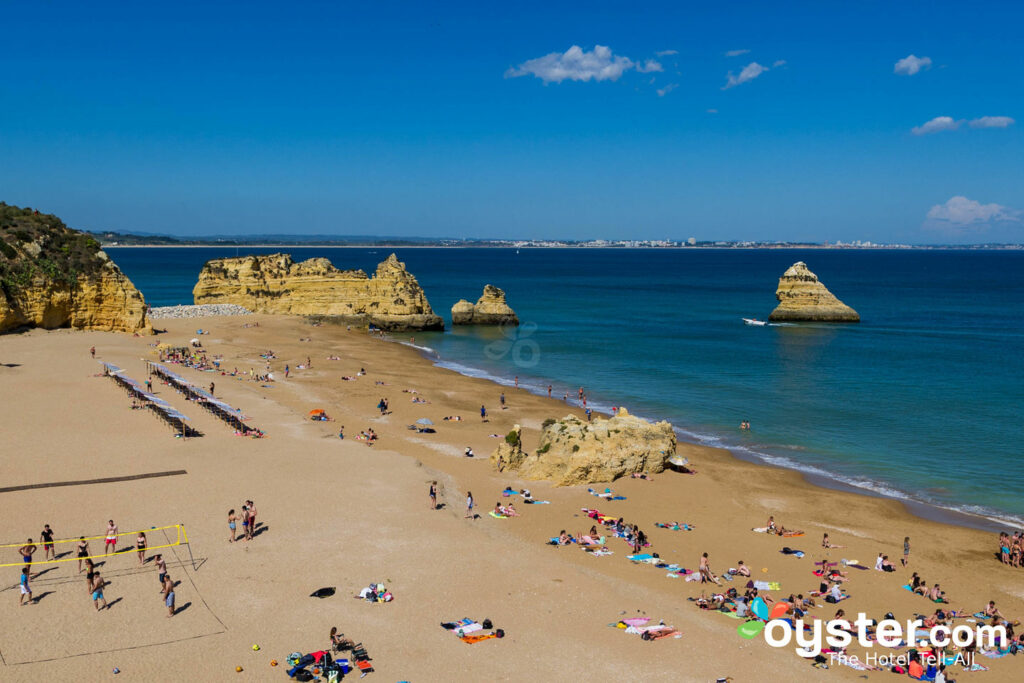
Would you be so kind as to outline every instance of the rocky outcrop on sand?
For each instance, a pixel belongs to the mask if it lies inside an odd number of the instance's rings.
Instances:
[[[228,303],[259,313],[328,316],[360,324],[368,323],[387,330],[443,330],[443,320],[434,314],[424,293],[415,278],[393,254],[379,264],[373,278],[361,270],[338,270],[325,258],[314,258],[296,263],[287,253],[211,260],[203,266],[193,292],[195,304]]]
[[[464,299],[458,301],[451,309],[452,325],[519,325],[519,320],[513,309],[507,304],[505,292],[499,288],[488,283],[475,305]]]
[[[152,329],[147,319],[144,298],[131,282],[109,258],[92,236],[69,228],[55,216],[0,203],[0,332],[25,326],[49,329],[67,327],[82,329],[152,334]]]
[[[667,459],[675,453],[676,437],[671,425],[667,422],[651,423],[622,411],[616,417],[587,422],[573,416],[545,423],[537,451],[529,452],[523,449],[521,429],[517,424],[489,458],[498,471],[513,471],[525,479],[550,481],[560,486],[588,483],[608,482],[633,473],[659,473],[665,469]]]
[[[804,322],[859,322],[860,318],[858,313],[835,297],[818,279],[816,275],[808,269],[805,263],[798,262],[785,271],[780,279],[776,293],[779,304],[769,317],[770,321]]]

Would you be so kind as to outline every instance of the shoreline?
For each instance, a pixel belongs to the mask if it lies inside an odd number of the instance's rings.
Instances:
[[[680,443],[722,450],[738,461],[796,473],[809,484],[818,488],[849,493],[870,498],[892,501],[902,504],[910,514],[923,520],[986,532],[1014,531],[1022,525],[1009,520],[994,518],[999,512],[991,510],[991,515],[969,512],[926,501],[916,500],[901,491],[902,496],[892,495],[844,481],[841,476],[824,471],[818,472],[807,471],[798,466],[789,467],[763,458],[754,453],[746,456],[726,445],[710,445],[702,442],[690,432],[672,425]],[[390,335],[385,340],[414,350],[423,358],[436,367],[454,372],[464,377],[483,380],[504,388],[515,387],[513,379],[497,376],[483,370],[454,361],[446,361],[432,348],[400,340]],[[547,398],[545,393],[524,382],[519,388],[541,398]],[[631,411],[634,415],[652,421],[658,421],[664,418]],[[571,397],[570,402],[564,404],[568,409],[583,410]],[[595,414],[608,415],[607,409],[598,410],[599,403],[592,403]],[[561,380],[551,378],[552,383]],[[464,372],[463,369],[479,373]]]
[[[189,244],[101,245],[101,249],[144,248],[212,248],[235,249],[258,248],[264,249],[291,248],[372,249],[488,249],[568,250],[595,249],[614,251],[768,251],[791,250],[864,251],[878,252],[883,251],[907,252],[911,251],[1024,251],[1024,245],[989,246],[981,245],[923,245],[860,247],[814,245],[746,246],[629,247],[602,247],[563,245],[553,246],[525,246],[476,244],[466,245],[419,244],[415,245],[385,243],[368,245],[349,244],[289,243],[285,244]]]

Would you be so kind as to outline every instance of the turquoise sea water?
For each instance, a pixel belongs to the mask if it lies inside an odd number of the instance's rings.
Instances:
[[[543,393],[551,383],[556,397],[583,385],[593,406],[625,405],[638,415],[671,420],[685,439],[729,448],[736,454],[806,471],[874,492],[1024,524],[1024,453],[1021,446],[1024,386],[1024,252],[936,251],[463,249],[397,249],[423,286],[435,311],[444,316],[459,297],[475,300],[486,282],[502,287],[524,324],[516,331],[473,328],[415,335],[415,342],[442,366],[508,383],[517,375],[521,384]],[[108,252],[154,306],[189,303],[199,269],[208,258],[236,255],[236,248],[117,248]],[[805,262],[838,297],[861,313],[860,325],[745,326],[741,317],[765,318],[775,305],[774,292],[780,274],[797,259]],[[292,248],[295,259],[326,255],[339,267],[374,268],[390,249]],[[240,249],[239,253],[271,253],[275,249]],[[740,420],[750,420],[753,430],[740,432]]]

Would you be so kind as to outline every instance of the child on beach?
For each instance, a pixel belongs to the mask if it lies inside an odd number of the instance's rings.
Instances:
[[[904,547],[903,552],[903,556],[901,561],[903,567],[907,567],[909,563],[910,542],[909,536],[905,537],[903,545]]]
[[[467,510],[465,518],[473,518],[474,516],[473,510],[474,504],[474,500],[471,492],[468,492],[467,499]]]
[[[230,533],[229,538],[229,543],[234,543],[236,536],[236,515],[234,509],[230,509],[228,513],[228,524]]]
[[[34,602],[30,585],[30,568],[26,565],[22,570],[20,581],[20,591],[19,606],[22,606],[27,596],[28,604],[34,604]]]
[[[431,510],[437,510],[437,481],[432,481],[429,488],[429,492],[430,504]]]

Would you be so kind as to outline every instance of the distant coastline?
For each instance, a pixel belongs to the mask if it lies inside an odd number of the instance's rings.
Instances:
[[[458,243],[430,242],[413,244],[401,242],[364,243],[360,242],[241,242],[135,243],[101,242],[102,249],[137,248],[340,248],[365,249],[369,248],[392,249],[435,249],[440,248],[461,249],[482,248],[505,249],[594,249],[647,250],[840,250],[897,251],[929,250],[958,251],[1024,251],[1024,245],[1011,244],[1001,245],[875,245],[868,246],[825,244],[749,244],[743,243],[725,244],[654,246],[614,245],[601,246],[569,243],[544,245],[476,242]]]

